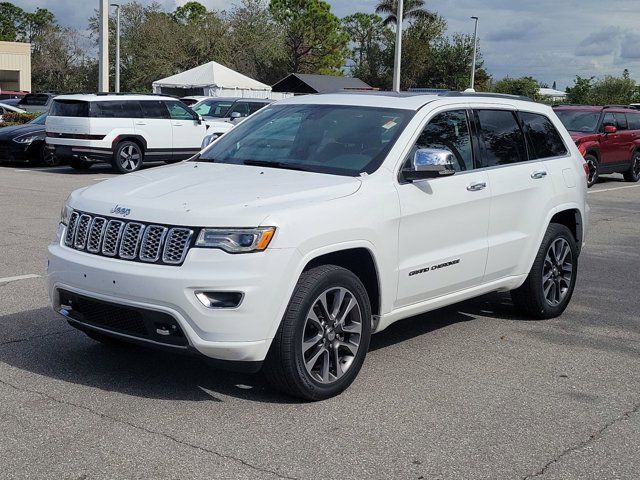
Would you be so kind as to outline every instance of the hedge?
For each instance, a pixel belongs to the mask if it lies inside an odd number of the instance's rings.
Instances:
[[[3,122],[0,125],[3,126],[7,126],[7,123],[18,124],[23,124],[27,123],[32,120],[41,115],[41,113],[27,113],[7,112],[2,115]]]

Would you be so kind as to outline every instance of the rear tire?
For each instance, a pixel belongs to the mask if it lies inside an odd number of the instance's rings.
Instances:
[[[92,163],[88,161],[79,159],[77,158],[73,158],[69,161],[69,165],[73,168],[77,170],[87,170],[92,167]]]
[[[629,170],[623,174],[624,178],[627,182],[638,182],[640,179],[640,151],[634,152]]]
[[[324,265],[306,271],[301,275],[272,344],[263,369],[265,377],[274,388],[293,396],[314,401],[330,398],[344,391],[355,379],[364,361],[369,345],[371,330],[371,308],[367,292],[359,278],[349,270],[333,265]]]
[[[570,302],[576,281],[578,268],[578,249],[572,232],[564,225],[552,223],[546,232],[530,272],[522,286],[515,290],[511,291],[512,300],[516,307],[529,316],[536,319],[545,319],[554,318],[562,314]]]
[[[587,180],[587,184],[588,188],[592,187],[598,181],[600,170],[599,162],[596,156],[592,154],[587,154],[584,158],[589,168],[589,172]]]
[[[117,144],[116,148],[113,155],[112,165],[116,172],[123,174],[130,173],[138,170],[142,165],[144,158],[144,152],[142,147],[137,142],[126,140]]]

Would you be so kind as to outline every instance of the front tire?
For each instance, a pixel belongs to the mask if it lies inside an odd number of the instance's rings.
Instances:
[[[40,163],[44,166],[49,167],[55,167],[61,165],[61,160],[56,156],[54,152],[46,147],[44,143],[40,150],[39,159]]]
[[[112,162],[112,166],[117,172],[122,174],[131,173],[138,170],[142,165],[144,158],[144,153],[142,147],[136,142],[125,140],[118,144],[115,150]]]
[[[314,401],[330,398],[344,391],[355,379],[364,361],[369,345],[371,333],[371,308],[367,291],[357,276],[350,271],[334,265],[323,265],[304,272],[300,277],[265,362],[264,373],[268,381],[273,387],[290,395]]]
[[[576,242],[571,231],[564,225],[552,223],[547,230],[529,275],[522,286],[510,293],[516,307],[531,317],[538,319],[545,319],[554,318],[562,314],[570,302],[576,281],[578,266],[578,251]]]
[[[600,172],[599,162],[596,156],[592,154],[587,154],[584,158],[586,162],[589,169],[587,180],[587,184],[588,188],[592,187],[598,180]]]
[[[629,170],[623,174],[624,178],[627,182],[638,182],[640,179],[640,151],[636,151],[633,155],[631,165]]]

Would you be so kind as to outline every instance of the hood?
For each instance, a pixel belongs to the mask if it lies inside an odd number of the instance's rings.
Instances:
[[[70,202],[73,208],[91,213],[109,216],[119,216],[111,212],[117,206],[121,207],[117,212],[128,212],[126,219],[165,224],[195,226],[258,227],[266,217],[276,211],[309,203],[327,201],[353,194],[359,189],[361,182],[359,178],[261,167],[200,162],[184,162],[174,165],[150,169],[107,180],[72,194]]]
[[[216,133],[221,133],[219,132],[225,133],[233,128],[234,124],[228,122],[221,119],[205,118],[203,123],[207,126],[207,134]]]
[[[45,126],[43,125],[23,124],[25,125],[20,125],[5,127],[0,127],[0,139],[11,139],[21,135],[32,133],[45,133]]]
[[[597,139],[599,134],[595,133],[591,133],[577,132],[570,131],[569,133],[573,141],[581,141],[593,139]]]

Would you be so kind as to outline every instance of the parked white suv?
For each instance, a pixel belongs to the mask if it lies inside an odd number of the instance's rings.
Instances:
[[[126,341],[197,353],[219,361],[224,366],[264,372],[275,387],[302,398],[318,400],[340,393],[353,381],[363,363],[372,333],[381,331],[398,320],[493,291],[511,291],[514,303],[533,318],[549,318],[562,314],[572,296],[588,215],[585,161],[550,107],[510,97],[485,95],[411,96],[393,95],[337,94],[290,98],[262,109],[188,162],[113,179],[73,192],[64,206],[56,240],[49,247],[49,291],[53,308],[90,337],[102,341]]]
[[[186,159],[199,152],[202,141],[206,134],[206,127],[200,117],[188,107],[178,100],[170,97],[151,95],[114,95],[92,94],[88,95],[62,95],[54,98],[46,122],[47,146],[59,158],[68,158],[71,166],[77,169],[86,169],[96,162],[110,162],[118,173],[128,173],[138,170],[145,161],[164,161],[171,163]]]

